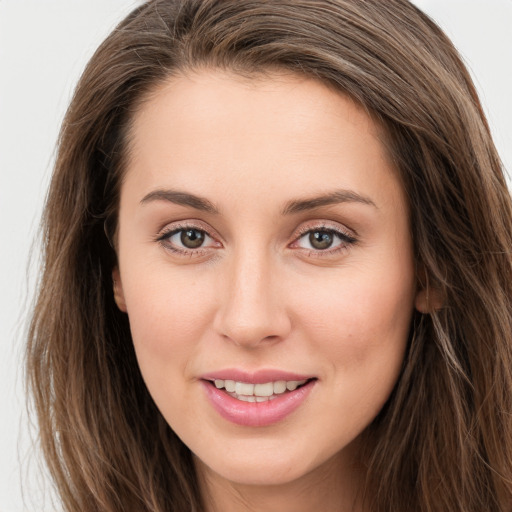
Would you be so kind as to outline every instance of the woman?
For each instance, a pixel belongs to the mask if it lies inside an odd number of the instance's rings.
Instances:
[[[28,345],[28,372],[40,424],[42,446],[66,510],[211,511],[222,510],[511,511],[512,409],[512,206],[501,167],[471,80],[453,47],[436,25],[407,1],[228,1],[156,0],[137,8],[98,49],[83,75],[63,125],[57,162],[45,213],[45,266]]]

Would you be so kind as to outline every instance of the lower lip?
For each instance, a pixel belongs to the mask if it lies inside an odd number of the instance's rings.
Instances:
[[[301,387],[293,391],[284,393],[276,398],[263,402],[247,402],[236,399],[227,394],[224,390],[218,389],[209,381],[202,381],[204,387],[208,398],[215,410],[225,419],[233,423],[244,426],[257,427],[261,427],[271,425],[282,420],[300,406],[306,399],[315,384],[316,380],[312,380]]]

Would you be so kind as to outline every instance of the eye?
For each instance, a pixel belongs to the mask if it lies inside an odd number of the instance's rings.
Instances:
[[[312,248],[319,250],[324,250],[330,248],[333,244],[335,240],[335,234],[331,231],[310,231],[307,237],[307,241]]]
[[[352,244],[356,243],[356,239],[352,236],[340,230],[328,227],[317,227],[319,228],[310,229],[303,231],[293,244],[293,246],[314,252],[319,253],[323,252],[328,253],[334,253],[340,250],[347,248]]]
[[[201,246],[205,241],[208,238],[205,232],[197,229],[188,229],[184,230],[181,230],[173,235],[170,239],[171,241],[175,238],[179,238],[179,242],[186,248],[191,249],[195,249]],[[178,241],[176,239],[175,243]]]
[[[159,236],[157,239],[165,248],[178,253],[191,253],[196,252],[199,250],[220,246],[212,237],[208,235],[206,231],[192,226],[187,226],[168,230]]]

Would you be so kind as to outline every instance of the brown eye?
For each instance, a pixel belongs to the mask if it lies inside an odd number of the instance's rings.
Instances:
[[[310,255],[333,255],[344,249],[347,249],[351,246],[357,243],[357,239],[340,229],[318,226],[317,228],[304,231],[302,235],[295,240],[291,247],[296,247],[310,251]]]
[[[162,234],[157,240],[163,247],[174,252],[179,253],[197,254],[199,252],[204,249],[213,248],[217,248],[221,246],[205,231],[191,226],[173,230]]]
[[[309,234],[309,242],[312,248],[319,250],[324,250],[329,248],[333,244],[334,238],[334,234],[329,231],[323,231],[317,230],[319,231],[311,231]]]
[[[205,234],[203,231],[196,229],[187,229],[185,230],[181,230],[180,239],[182,245],[186,248],[190,249],[194,249],[200,247],[204,243],[205,239]]]

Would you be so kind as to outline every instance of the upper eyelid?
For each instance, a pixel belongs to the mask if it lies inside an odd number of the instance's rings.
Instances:
[[[212,238],[221,239],[220,235],[210,226],[199,220],[193,219],[180,221],[170,222],[165,223],[158,231],[157,236],[158,237],[166,235],[188,229],[196,229],[205,233]]]
[[[335,221],[330,221],[320,220],[318,221],[312,221],[311,223],[307,223],[307,222],[302,225],[295,231],[294,240],[312,231],[319,230],[323,230],[337,232],[343,235],[347,236],[351,238],[357,239],[358,235],[356,231],[352,229],[347,227],[340,223]]]

